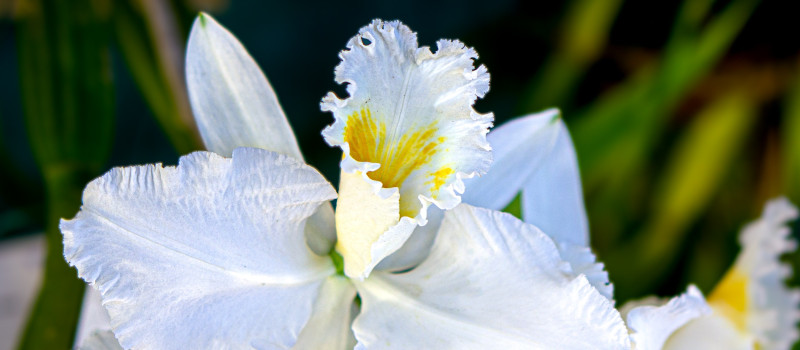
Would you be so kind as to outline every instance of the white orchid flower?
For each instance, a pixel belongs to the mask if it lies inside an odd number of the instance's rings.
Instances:
[[[490,149],[484,138],[492,117],[473,112],[472,101],[484,93],[489,81],[484,68],[472,69],[473,51],[454,41],[441,41],[437,53],[417,47],[415,34],[399,22],[372,21],[349,43],[336,79],[350,83],[348,100],[326,97],[322,108],[334,111],[335,123],[324,132],[327,140],[345,150],[335,228],[325,204],[338,194],[316,170],[304,164],[288,123],[266,78],[236,38],[207,15],[201,14],[192,29],[187,56],[187,77],[192,105],[209,152],[196,152],[181,158],[176,168],[153,165],[117,168],[90,183],[84,191],[83,206],[74,219],[62,221],[66,258],[83,279],[99,290],[115,336],[123,348],[273,348],[328,349],[437,348],[630,349],[627,330],[612,301],[592,285],[592,278],[580,271],[594,265],[563,247],[533,225],[493,210],[458,203],[464,177],[487,171]],[[378,268],[383,254],[406,262],[399,249],[412,233],[432,217],[424,211],[434,203],[437,230],[413,236],[435,236],[414,268],[400,273]],[[554,184],[571,183],[553,203],[579,202],[566,210],[583,212],[582,202],[570,143],[565,175]],[[558,162],[543,172],[531,165],[521,166],[524,179],[507,191],[544,194],[544,186],[529,183],[533,177],[547,182],[563,164]],[[325,248],[328,232],[336,232],[348,277],[339,274]],[[524,120],[550,126],[526,130],[561,130],[563,125],[550,114]],[[549,146],[542,150],[543,164],[568,134],[546,133]],[[543,198],[535,198],[527,210],[545,226],[556,222],[541,218]],[[83,344],[90,348],[107,348],[109,333],[99,332]],[[566,232],[559,242],[586,245],[586,231]],[[510,171],[518,156],[502,155],[494,165]],[[538,144],[536,131],[506,145]],[[477,204],[492,197],[475,193]],[[403,152],[424,154],[422,161]],[[360,309],[353,306],[356,295],[360,296]],[[476,186],[497,187],[496,181]]]
[[[347,49],[340,54],[342,61],[335,69],[335,81],[347,84],[348,99],[340,99],[330,92],[323,100],[321,108],[334,114],[335,122],[322,132],[329,145],[342,147],[343,155],[336,214],[337,250],[343,255],[345,275],[364,279],[382,259],[399,249],[417,226],[427,224],[427,208],[432,204],[442,209],[451,209],[461,202],[459,194],[464,191],[463,178],[486,173],[491,163],[491,151],[485,136],[494,119],[492,114],[479,114],[472,107],[476,99],[483,96],[489,89],[489,75],[484,65],[474,69],[475,50],[458,41],[439,40],[435,54],[427,47],[418,47],[416,34],[398,22],[375,21],[348,42]]]
[[[786,287],[785,281],[791,274],[791,268],[779,260],[781,255],[796,249],[796,243],[790,236],[791,231],[785,224],[797,218],[798,211],[785,197],[768,202],[760,219],[747,225],[740,234],[742,249],[734,264],[705,300],[697,288],[691,286],[686,293],[665,303],[653,299],[631,303],[622,308],[630,310],[627,314],[627,323],[632,333],[632,339],[636,350],[721,349],[788,350],[798,338],[797,324],[800,319],[800,290]]]

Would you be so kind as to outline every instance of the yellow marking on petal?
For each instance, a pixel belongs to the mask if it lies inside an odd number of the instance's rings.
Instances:
[[[441,151],[439,146],[447,139],[436,135],[438,130],[435,122],[423,127],[412,128],[395,140],[389,140],[387,136],[387,125],[373,116],[369,108],[364,108],[360,111],[353,113],[348,117],[344,132],[344,141],[349,143],[351,157],[358,161],[376,163],[380,164],[380,168],[367,174],[370,179],[381,182],[385,188],[400,187],[412,173],[430,162],[435,154]],[[449,168],[443,168],[430,175],[435,177],[432,183],[435,190],[442,186],[453,171]],[[418,200],[414,198],[401,198],[401,208],[415,208],[416,204],[407,202]],[[407,210],[402,216],[415,216],[412,210]]]
[[[435,194],[438,193],[439,189],[445,184],[450,175],[454,174],[454,170],[448,167],[444,167],[435,172],[431,172],[429,175],[433,178],[424,184],[433,184],[431,192]]]
[[[720,312],[741,330],[747,330],[747,315],[749,300],[748,286],[749,282],[748,276],[735,268],[732,268],[717,285],[709,296],[708,301],[714,309]]]

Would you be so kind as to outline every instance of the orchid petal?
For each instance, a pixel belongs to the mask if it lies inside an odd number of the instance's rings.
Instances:
[[[418,47],[416,34],[399,22],[384,22],[376,19],[349,41],[335,72],[337,83],[347,83],[348,98],[342,100],[330,92],[322,101],[321,109],[333,112],[335,122],[322,132],[329,145],[341,147],[345,155],[341,164],[343,174],[362,174],[361,179],[367,185],[357,185],[357,190],[346,187],[350,182],[339,185],[340,197],[364,197],[356,191],[369,191],[385,200],[399,194],[398,211],[378,220],[382,222],[394,222],[402,227],[373,232],[374,226],[338,228],[339,247],[345,247],[341,235],[368,237],[368,244],[355,247],[346,247],[343,255],[348,276],[362,278],[369,275],[372,266],[399,248],[409,235],[407,218],[415,225],[425,225],[427,207],[433,204],[443,209],[450,209],[459,203],[464,188],[462,179],[487,172],[492,156],[486,135],[494,117],[490,114],[478,114],[471,106],[488,91],[489,76],[484,66],[474,68],[473,60],[478,56],[474,50],[457,41],[440,40],[435,54],[427,47]],[[337,224],[340,215],[355,216],[344,211],[358,208],[337,208]],[[356,268],[346,267],[356,261],[367,261]]]
[[[314,313],[298,337],[297,343],[292,348],[296,350],[308,349],[313,350],[332,350],[353,349],[355,342],[350,326],[352,322],[354,302],[356,291],[354,287],[346,278],[338,276],[332,276],[327,279],[320,292],[314,307]]]
[[[437,208],[431,208],[429,215],[429,223],[424,226],[417,227],[402,247],[394,253],[385,258],[376,268],[377,270],[400,271],[412,268],[420,263],[428,256],[437,233],[441,225],[443,211]],[[555,241],[561,258],[570,264],[573,278],[584,274],[590,284],[609,300],[613,301],[613,286],[603,263],[597,261],[596,257],[589,247],[563,242]]]
[[[597,263],[596,258],[588,247],[588,226],[574,148],[566,128],[557,109],[550,109],[542,112],[514,119],[492,130],[487,138],[492,146],[494,161],[488,173],[482,176],[465,180],[466,190],[462,198],[464,203],[496,210],[502,210],[522,191],[523,216],[526,222],[536,225],[557,242],[562,258],[571,264],[576,275],[585,274],[594,287],[609,299],[613,299],[613,288],[602,263]]]
[[[550,109],[542,112],[514,119],[492,130],[487,138],[493,149],[494,161],[488,173],[480,177],[465,180],[466,191],[463,196],[463,202],[473,205],[498,210],[504,208],[522,191],[522,218],[527,222],[533,224],[558,241],[587,246],[589,242],[588,226],[575,150],[567,129],[560,117],[560,112],[556,109]]]
[[[355,282],[362,300],[362,309],[353,326],[359,349],[468,348],[531,349],[630,349],[628,334],[622,319],[609,300],[598,293],[583,276],[572,278],[569,265],[562,260],[553,241],[532,225],[526,224],[508,214],[462,205],[446,213],[429,258],[410,272],[395,274],[379,271],[363,282]]]
[[[627,314],[626,321],[628,326],[631,330],[631,338],[636,350],[661,350],[669,337],[677,330],[692,320],[711,313],[711,309],[706,302],[701,292],[695,286],[690,286],[686,293],[672,299],[664,305],[643,305],[632,308]]]
[[[610,281],[608,273],[605,269],[605,265],[597,261],[596,257],[589,247],[559,241],[554,239],[561,258],[570,264],[572,271],[572,275],[576,277],[580,275],[584,275],[592,286],[596,288],[601,294],[613,302],[613,285]]]
[[[313,305],[327,277],[335,271],[331,260],[313,254],[303,240],[304,221],[321,203],[335,197],[334,190],[317,171],[292,158],[259,149],[240,148],[234,151],[231,159],[207,152],[198,152],[182,157],[177,167],[147,166],[116,168],[90,183],[84,191],[82,208],[75,218],[61,223],[67,261],[78,269],[80,277],[98,288],[109,313],[114,332],[124,348],[188,348],[241,347],[291,346],[311,315]]]
[[[578,245],[589,246],[589,240],[588,221],[583,200],[582,187],[575,149],[568,131],[563,122],[558,120],[560,130],[551,153],[542,161],[542,165],[526,182],[522,191],[522,214],[525,222],[535,225],[559,242],[566,242]]]
[[[541,168],[549,165],[545,163],[552,151],[560,129],[560,111],[556,109],[549,109],[542,112],[513,119],[491,130],[487,137],[492,148],[493,162],[488,172],[479,177],[464,180],[466,189],[462,197],[463,202],[476,206],[496,210],[502,210],[521,192],[525,184],[533,174]]]
[[[207,149],[224,156],[230,157],[234,149],[240,147],[256,147],[303,159],[294,135],[274,92],[267,79],[251,56],[236,37],[207,14],[201,13],[194,22],[188,41],[186,60],[186,76],[191,106],[200,132]]]

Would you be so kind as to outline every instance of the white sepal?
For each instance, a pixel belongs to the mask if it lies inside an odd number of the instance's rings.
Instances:
[[[518,194],[522,194],[522,213],[524,221],[533,224],[558,241],[589,246],[588,220],[586,215],[576,154],[569,133],[557,109],[550,109],[539,113],[513,119],[492,130],[487,137],[492,147],[494,160],[488,174],[465,180],[466,191],[463,196],[464,203],[496,210],[504,209]]]
[[[567,242],[578,245],[589,246],[589,238],[588,221],[583,199],[582,187],[575,149],[569,133],[563,121],[558,120],[560,130],[551,153],[543,160],[540,167],[526,182],[522,191],[522,214],[525,222],[535,225],[559,242]]]
[[[502,210],[521,192],[525,184],[533,174],[541,168],[549,166],[546,162],[552,152],[560,130],[560,113],[559,109],[549,109],[542,112],[512,119],[493,129],[489,132],[487,139],[492,148],[493,162],[488,172],[480,177],[476,177],[465,180],[465,192],[462,197],[463,202],[475,206],[496,210]]]
[[[236,147],[251,147],[260,148],[302,159],[295,137],[273,90],[265,76],[256,63],[236,37],[207,14],[200,13],[194,23],[188,40],[186,58],[186,77],[190,100],[195,119],[207,150],[229,157]]]

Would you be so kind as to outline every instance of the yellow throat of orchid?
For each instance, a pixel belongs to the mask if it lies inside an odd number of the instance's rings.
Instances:
[[[401,23],[376,20],[362,29],[349,42],[340,56],[342,61],[335,70],[335,81],[347,85],[348,97],[343,99],[331,92],[322,99],[321,108],[334,114],[334,123],[322,131],[329,145],[341,147],[343,152],[336,210],[337,250],[343,255],[345,275],[356,278],[366,278],[374,267],[386,257],[401,248],[417,227],[427,225],[427,207],[434,205],[443,210],[450,210],[460,203],[464,187],[462,179],[486,173],[491,162],[491,152],[486,137],[494,115],[477,113],[472,107],[476,99],[481,97],[489,90],[489,74],[484,66],[475,66],[476,52],[459,41],[439,40],[435,53],[428,47],[418,47],[415,33]]]
[[[357,112],[353,113],[347,120],[344,130],[344,140],[350,144],[350,155],[357,161],[381,164],[379,169],[366,173],[370,179],[381,182],[384,188],[400,187],[412,173],[430,162],[446,139],[444,136],[437,136],[436,122],[410,130],[401,135],[394,135],[387,132],[387,124],[372,116],[370,108],[364,108]],[[446,181],[447,177],[454,173],[453,169],[447,166],[443,166],[434,171],[429,171],[425,175],[428,179],[423,184],[431,186],[431,192],[436,193]],[[419,210],[419,202],[416,197],[410,198],[400,195],[400,216],[409,217],[414,217]]]
[[[748,276],[735,268],[730,269],[709,296],[707,300],[717,313],[719,312],[734,324],[740,331],[746,331],[749,302],[748,286],[749,282]]]

